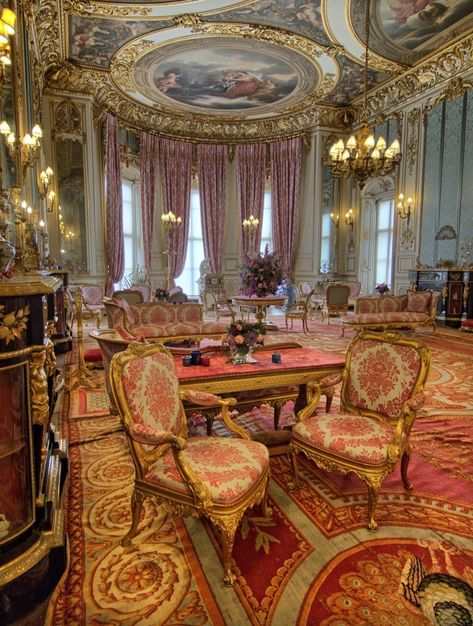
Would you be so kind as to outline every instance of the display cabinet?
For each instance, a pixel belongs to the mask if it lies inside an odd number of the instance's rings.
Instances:
[[[422,269],[409,271],[409,278],[412,288],[419,290],[432,290],[440,292],[441,296],[438,303],[438,321],[448,326],[456,328],[460,327],[462,319],[473,319],[473,270],[441,268],[439,269]]]
[[[22,610],[49,594],[65,568],[65,537],[62,498],[64,482],[67,474],[67,442],[59,436],[51,421],[56,393],[56,362],[53,343],[48,336],[53,332],[55,320],[55,294],[62,281],[50,276],[23,275],[0,283],[0,429],[0,474],[2,478],[0,493],[0,623],[7,623],[21,615]]]

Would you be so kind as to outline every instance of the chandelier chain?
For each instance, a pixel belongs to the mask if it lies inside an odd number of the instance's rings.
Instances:
[[[367,0],[367,3],[365,15],[365,48],[364,71],[364,117],[367,118],[368,112],[367,104],[368,82],[368,69],[369,47],[370,23],[370,0]]]

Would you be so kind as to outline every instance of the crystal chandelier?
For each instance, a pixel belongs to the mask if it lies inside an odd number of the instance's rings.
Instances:
[[[401,158],[399,141],[395,139],[388,148],[385,139],[380,136],[376,143],[373,134],[370,130],[366,120],[368,112],[367,99],[368,79],[369,34],[370,12],[370,0],[367,0],[366,7],[365,34],[364,85],[364,108],[363,112],[364,122],[357,136],[351,135],[345,145],[342,138],[332,145],[327,162],[331,169],[332,175],[337,178],[347,178],[352,177],[358,182],[359,188],[363,188],[367,179],[386,175],[392,172],[399,163]]]

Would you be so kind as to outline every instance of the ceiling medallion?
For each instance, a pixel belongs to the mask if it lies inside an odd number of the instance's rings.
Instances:
[[[326,162],[330,166],[332,174],[335,178],[352,178],[357,181],[361,190],[364,186],[367,179],[386,175],[392,173],[398,165],[401,158],[399,140],[394,140],[388,149],[384,138],[380,136],[375,145],[375,137],[367,125],[368,103],[367,98],[368,82],[369,36],[370,8],[370,0],[366,4],[365,37],[366,41],[365,48],[364,71],[364,104],[362,114],[363,124],[357,136],[351,135],[346,143],[341,139],[334,143],[329,152],[329,156]]]

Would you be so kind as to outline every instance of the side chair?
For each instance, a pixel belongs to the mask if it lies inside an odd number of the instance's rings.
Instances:
[[[83,304],[82,317],[85,318],[87,317],[95,319],[96,327],[99,328],[102,318],[105,314],[105,309],[103,301],[105,295],[103,285],[91,284],[89,285],[83,285],[79,287]]]
[[[309,293],[305,295],[303,301],[295,302],[285,313],[285,317],[286,329],[288,329],[288,320],[291,320],[291,330],[293,327],[293,319],[301,319],[303,331],[306,335],[309,331],[308,326],[308,319],[312,304],[311,301],[316,289],[312,289]]]
[[[268,450],[263,444],[250,440],[248,434],[232,421],[228,407],[236,403],[231,397],[223,400],[213,394],[188,390],[180,392],[178,378],[172,354],[161,344],[150,345],[132,342],[126,351],[118,353],[113,357],[110,368],[110,383],[116,406],[126,433],[135,468],[135,479],[132,497],[132,519],[131,528],[121,542],[122,546],[127,547],[137,532],[145,497],[154,497],[167,511],[179,516],[206,517],[220,531],[223,557],[224,583],[232,586],[235,577],[231,570],[231,558],[236,530],[246,510],[261,502],[264,516],[269,514],[266,503],[270,472]],[[220,406],[222,420],[229,429],[240,438],[211,437],[203,436],[188,437],[186,419],[182,402],[183,398],[201,406]]]
[[[325,301],[322,310],[322,320],[324,312],[327,316],[327,321],[330,325],[330,317],[338,317],[347,314],[350,294],[350,286],[347,284],[338,283],[328,284],[326,288],[325,297]]]
[[[289,451],[292,467],[292,481],[288,487],[295,490],[298,485],[297,457],[302,453],[319,467],[328,471],[338,470],[344,473],[351,472],[367,484],[368,491],[368,529],[374,532],[377,528],[375,513],[379,490],[386,476],[393,472],[399,462],[403,484],[406,489],[412,488],[406,474],[411,454],[410,435],[417,412],[424,403],[423,391],[431,361],[431,350],[421,341],[393,332],[382,333],[364,331],[355,336],[348,347],[345,366],[340,378],[342,382],[340,412],[313,416],[324,380],[314,387],[312,402],[297,415],[297,424],[293,427]]]

